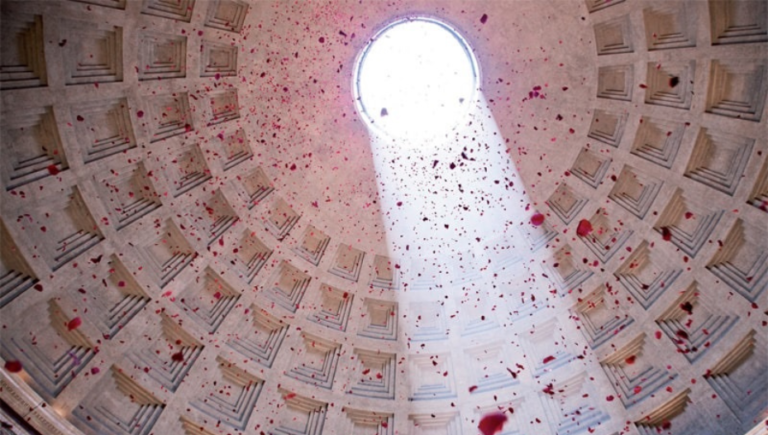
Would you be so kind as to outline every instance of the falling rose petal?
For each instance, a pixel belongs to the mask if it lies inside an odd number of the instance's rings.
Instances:
[[[662,335],[661,331],[656,331],[655,334],[655,338],[657,339],[661,339]]]
[[[93,367],[91,370],[91,374],[94,375],[98,374],[100,371],[101,370],[97,367]]]
[[[125,282],[123,281],[119,281],[118,283],[118,287],[125,287]]]
[[[39,292],[42,292],[44,288],[43,288],[42,284],[38,284],[40,283],[34,285],[34,289]]]
[[[472,393],[478,389],[478,386],[474,385],[469,387],[469,393]]]
[[[47,169],[50,175],[54,176],[58,174],[60,171],[55,164],[52,164],[48,166]]]
[[[546,364],[550,362],[555,360],[555,357],[550,355],[545,358],[544,357],[543,363]]]
[[[508,418],[505,414],[499,412],[495,412],[483,416],[479,423],[478,428],[483,435],[494,435],[502,431],[504,424],[507,422]]]
[[[22,369],[22,364],[20,361],[16,360],[8,360],[10,361],[6,361],[4,366],[5,370],[11,373],[17,373],[21,371]]]
[[[532,225],[537,227],[543,224],[543,223],[545,219],[544,215],[540,213],[535,213],[531,218],[531,223]]]
[[[484,24],[486,23],[488,19],[488,15],[487,14],[483,14],[480,19],[480,21],[483,25]]]
[[[676,332],[677,336],[681,337],[683,339],[688,339],[689,337],[688,333],[687,332],[682,330],[679,330]]]
[[[80,317],[76,317],[74,318],[68,322],[67,327],[69,331],[71,331],[78,328],[82,323]]]
[[[689,302],[684,302],[686,303],[682,303],[680,306],[681,309],[686,312],[690,315],[692,315],[693,305]]]
[[[639,394],[642,390],[642,386],[638,385],[634,387],[634,394]]]
[[[142,110],[138,110],[136,114],[138,118],[142,118],[144,116],[144,112]]]
[[[83,122],[84,120],[84,119],[81,115],[77,115],[76,120],[79,122]]]
[[[579,223],[577,229],[577,235],[581,237],[584,237],[590,234],[593,230],[593,229],[592,225],[590,221],[586,219],[582,219]]]
[[[606,400],[610,402],[614,400],[614,396],[612,395],[610,395],[606,397]]]
[[[284,400],[289,400],[295,397],[296,397],[296,393],[290,393],[285,396],[284,395]]]
[[[183,353],[180,351],[176,353],[175,353],[171,356],[172,360],[176,362],[182,362],[184,359]]]
[[[662,234],[663,240],[668,241],[670,241],[672,238],[672,234],[669,228],[667,227],[662,227]]]
[[[637,356],[633,355],[631,356],[630,356],[625,359],[625,363],[628,365],[631,365],[635,363],[636,357]]]
[[[680,80],[678,77],[670,77],[669,82],[669,87],[672,88],[676,87],[679,84]]]
[[[82,362],[78,355],[71,351],[68,351],[67,353],[73,360],[73,364],[76,366],[81,364]]]
[[[221,292],[216,292],[213,296],[216,300],[220,299],[222,295],[221,296]]]

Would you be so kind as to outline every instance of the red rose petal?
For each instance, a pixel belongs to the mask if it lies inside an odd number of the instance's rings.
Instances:
[[[543,363],[546,364],[556,359],[555,358],[554,356],[546,356],[548,357],[544,358]]]
[[[494,435],[502,431],[504,425],[508,419],[506,415],[500,412],[496,412],[483,416],[479,423],[478,428],[483,435]]]
[[[178,362],[182,362],[184,359],[183,353],[180,351],[176,353],[175,353],[171,356],[172,360]]]
[[[586,219],[582,219],[579,223],[576,232],[577,230],[577,235],[581,237],[584,237],[590,234],[593,230],[593,229],[592,225],[590,221]]]
[[[692,315],[693,305],[689,302],[685,302],[681,304],[680,303],[680,308],[684,311],[685,311],[690,315]]]
[[[469,393],[472,393],[477,390],[478,386],[474,385],[469,387]]]
[[[100,371],[101,370],[97,367],[93,367],[91,370],[91,374],[94,375],[98,374]]]
[[[78,328],[82,323],[81,319],[78,317],[74,318],[68,322],[67,327],[69,331],[71,331]]]
[[[544,215],[540,213],[537,213],[532,216],[530,221],[532,225],[533,225],[537,227],[543,224],[543,223],[545,219]]]
[[[662,234],[663,240],[668,241],[670,241],[672,238],[672,234],[668,227],[662,227]]]
[[[6,371],[10,372],[11,373],[17,373],[21,371],[22,369],[22,364],[20,361],[14,360],[9,360],[11,361],[6,361],[4,366]]]
[[[52,164],[48,166],[47,169],[50,174],[51,175],[55,176],[56,175],[60,172],[58,168],[57,168],[55,164]]]

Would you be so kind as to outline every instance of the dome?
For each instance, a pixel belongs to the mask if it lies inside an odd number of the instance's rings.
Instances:
[[[2,173],[0,179],[0,416],[3,434],[120,435],[343,435],[576,435],[725,435],[766,433],[768,412],[768,127],[768,13],[765,0],[678,1],[570,0],[525,1],[405,0],[399,1],[51,0],[2,2],[0,77]],[[418,23],[438,29],[464,63],[445,63],[424,29],[405,36],[374,64],[374,49],[397,39],[391,32]],[[366,88],[365,68],[389,79]],[[439,98],[435,106],[419,106],[422,93]]]

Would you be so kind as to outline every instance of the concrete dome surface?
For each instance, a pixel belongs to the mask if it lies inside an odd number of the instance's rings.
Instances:
[[[576,435],[735,435],[768,433],[768,4],[763,0],[394,0],[390,1],[184,0],[11,0],[0,3],[0,405],[1,434],[23,435],[343,435]],[[415,87],[407,88],[408,73],[397,79],[410,101],[400,106],[385,92],[364,119],[355,73],[365,49],[392,24],[420,19],[444,23],[474,54],[476,85],[468,94],[439,80],[460,74],[447,63],[432,70],[440,56],[416,55]],[[386,127],[399,118],[410,122],[407,134],[392,134]],[[445,99],[430,110],[417,105],[422,93]],[[399,62],[410,53],[392,48],[388,55]],[[405,39],[414,47],[423,40],[416,34]]]

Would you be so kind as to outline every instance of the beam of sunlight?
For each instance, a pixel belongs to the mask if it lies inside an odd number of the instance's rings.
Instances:
[[[484,96],[478,90],[464,112],[455,112],[449,123],[444,117],[432,125],[423,111],[439,112],[444,106],[423,108],[417,100],[402,100],[404,119],[389,112],[385,123],[374,117],[369,132],[390,254],[399,269],[401,287],[387,297],[398,304],[400,350],[409,355],[405,374],[399,381],[399,398],[408,400],[409,422],[398,422],[398,430],[407,434],[458,433],[457,427],[475,433],[482,416],[502,412],[508,418],[504,434],[530,430],[530,420],[543,420],[548,429],[539,426],[537,433],[557,433],[575,421],[589,427],[608,424],[609,414],[596,406],[587,411],[584,397],[595,397],[608,386],[596,361],[584,361],[583,337],[570,322],[572,281],[562,278],[581,266],[571,260],[568,241],[558,233],[555,220],[531,220],[537,211],[516,168]],[[396,94],[382,91],[381,99],[369,104],[368,93],[363,92],[364,104],[358,105],[365,119],[369,107],[399,107]],[[461,91],[445,88],[438,93],[454,100]],[[407,91],[405,97],[432,93],[432,89]],[[425,128],[427,133],[405,136],[401,133]],[[384,74],[383,80],[395,80],[396,74]],[[428,78],[419,85],[427,87],[432,83]],[[399,51],[395,44],[387,50]]]

